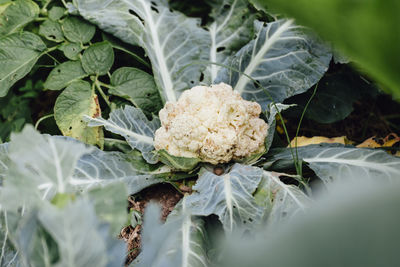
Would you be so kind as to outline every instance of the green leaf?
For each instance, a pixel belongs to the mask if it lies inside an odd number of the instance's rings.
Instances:
[[[248,7],[249,3],[244,0],[220,0],[216,1],[208,1],[212,7],[210,16],[215,20],[206,26],[209,34],[210,43],[209,62],[224,63],[227,57],[231,55],[251,40],[253,36],[253,22],[255,15],[251,13]],[[212,83],[216,78],[221,66],[210,64],[207,69],[211,78],[210,83]]]
[[[54,116],[57,124],[64,136],[69,136],[88,144],[97,145],[102,148],[104,144],[104,139],[102,127],[88,127],[86,122],[83,121],[83,116],[96,117],[101,116],[101,112],[97,96],[92,89],[89,83],[85,81],[78,81],[69,85],[57,98],[54,108]]]
[[[39,34],[43,36],[47,39],[51,41],[58,42],[62,42],[64,39],[63,33],[62,32],[61,25],[57,22],[50,20],[46,20],[40,25],[39,30]]]
[[[55,6],[51,8],[48,13],[49,19],[55,21],[59,20],[64,14],[66,11],[66,9],[61,7]]]
[[[145,159],[150,163],[157,163],[157,156],[154,152],[153,140],[155,131],[160,127],[160,122],[158,118],[153,118],[153,120],[149,121],[141,110],[141,109],[130,106],[125,106],[125,108],[112,111],[108,120],[101,118],[94,118],[86,117],[89,122],[89,126],[93,127],[104,126],[106,130],[110,131],[116,134],[122,135],[133,149],[137,149],[141,151]]]
[[[46,46],[38,36],[29,32],[24,32],[20,33],[16,33],[9,36],[0,38],[0,98],[6,95],[10,87],[20,79],[24,77],[32,68],[42,53],[46,48]]]
[[[202,59],[208,59],[207,45],[209,45],[208,32],[199,26],[199,19],[189,18],[179,12],[170,10],[167,1],[160,0],[148,1],[143,0],[137,1],[102,0],[98,1],[92,1],[76,0],[76,5],[79,12],[83,17],[96,24],[103,30],[112,34],[124,41],[131,44],[138,45],[144,48],[152,64],[154,76],[163,101],[175,102],[183,91],[192,87],[200,82],[201,72],[204,67],[195,64],[187,66],[197,60]]]
[[[8,35],[16,32],[21,29],[27,24],[34,20],[39,14],[39,9],[38,5],[34,2],[30,0],[17,0],[10,3],[9,5],[7,2],[7,8],[2,12],[0,12],[0,36]]]
[[[8,169],[9,161],[8,152],[8,148],[9,144],[7,143],[3,144],[0,144],[0,185],[1,185],[6,173]]]
[[[202,219],[191,215],[189,210],[184,207],[176,214],[168,218],[167,222],[163,225],[160,221],[160,210],[156,205],[151,203],[146,209],[142,234],[142,252],[138,257],[137,262],[133,262],[134,266],[143,267],[151,266],[156,267],[174,267],[178,266],[195,267],[205,267],[209,266],[206,250],[206,236],[204,222]],[[184,206],[183,202],[178,206]]]
[[[50,205],[40,210],[38,216],[40,222],[46,230],[54,239],[57,243],[59,251],[59,266],[74,266],[78,267],[91,266],[121,266],[124,260],[124,245],[122,241],[117,242],[113,241],[114,250],[108,251],[107,239],[111,239],[107,233],[105,237],[96,216],[95,211],[92,205],[86,201],[82,200],[78,200],[70,204],[61,210],[51,206]],[[117,252],[119,257],[118,258],[108,252]]]
[[[343,54],[351,58],[356,64],[369,73],[369,75],[384,84],[384,89],[393,94],[396,98],[400,98],[400,77],[397,72],[400,68],[400,59],[398,51],[398,47],[400,47],[400,33],[398,15],[398,10],[400,10],[400,2],[396,0],[381,1],[377,0],[361,1],[329,0],[325,1],[311,0],[279,1],[281,0],[258,0],[256,1],[269,10],[273,8],[285,13],[296,18],[301,23],[311,27],[327,40],[332,42]]]
[[[160,161],[176,170],[184,171],[188,172],[194,169],[198,164],[198,163],[202,161],[198,158],[190,158],[180,157],[174,156],[169,154],[166,150],[163,149],[156,152],[160,155],[159,159]]]
[[[262,217],[265,222],[264,224],[270,227],[287,222],[300,212],[305,212],[311,203],[311,199],[299,188],[296,186],[283,183],[279,177],[286,175],[278,173],[265,171],[263,173],[263,177],[257,190],[254,196],[256,203],[264,208]]]
[[[82,58],[82,65],[84,70],[89,74],[105,75],[111,68],[114,62],[114,54],[112,46],[106,41],[98,43],[92,45],[84,51]]]
[[[123,182],[126,186],[128,190],[128,194],[134,194],[151,185],[158,183],[164,182],[166,177],[170,176],[172,172],[171,168],[161,165],[150,165],[140,156],[136,156],[132,153],[126,154],[119,152],[105,152],[96,148],[90,153],[86,154],[81,157],[77,164],[71,183],[78,190],[86,191],[90,189],[101,187],[106,187],[113,184]]]
[[[121,182],[108,185],[105,189],[101,188],[94,189],[88,192],[89,197],[94,206],[97,217],[101,220],[110,224],[110,230],[113,236],[117,236],[120,232],[126,222],[128,218],[128,214],[126,208],[126,201],[128,197],[128,193],[125,185]]]
[[[87,43],[92,39],[94,35],[96,30],[95,26],[77,17],[70,16],[65,19],[65,20],[62,25],[62,28],[65,36],[69,41],[77,43]]]
[[[118,69],[112,74],[111,79],[111,85],[113,86],[108,92],[111,94],[119,96],[124,98],[128,100],[132,103],[137,107],[142,109],[145,113],[150,114],[157,114],[160,109],[162,108],[162,104],[153,76],[141,70],[134,68],[127,67],[123,67]]]
[[[69,43],[60,47],[60,50],[62,50],[67,58],[71,60],[78,60],[79,58],[80,53],[82,50],[82,48],[80,44],[76,43]]]
[[[334,145],[322,146],[324,145],[311,145],[297,148],[299,157],[303,161],[309,164],[309,166],[326,185],[339,181],[350,179],[354,176],[359,176],[366,180],[390,180],[394,177],[400,177],[400,158],[392,156],[381,150],[357,148]],[[279,163],[279,161],[292,160],[290,151],[286,150],[273,156],[269,161]]]
[[[9,158],[11,162],[8,167],[7,179],[4,180],[4,188],[0,197],[2,207],[9,209],[14,209],[26,205],[27,208],[36,205],[44,200],[50,200],[58,193],[74,192],[74,188],[70,183],[76,165],[78,160],[83,154],[87,153],[91,150],[85,147],[82,143],[72,142],[69,140],[52,138],[46,135],[42,135],[35,131],[31,125],[27,125],[21,133],[12,135],[9,147]],[[16,194],[20,197],[15,198]]]
[[[44,88],[52,90],[60,90],[66,87],[72,83],[80,80],[88,75],[83,69],[80,61],[67,61],[57,66],[51,71],[44,84]]]
[[[328,48],[309,34],[306,28],[295,25],[292,20],[280,20],[268,23],[264,26],[263,22],[257,21],[253,22],[256,30],[256,38],[239,50],[236,55],[228,59],[227,63],[232,69],[223,69],[218,75],[216,82],[224,82],[230,85],[247,100],[255,100],[260,103],[263,108],[266,108],[269,103],[274,101],[280,103],[285,99],[293,95],[302,93],[309,89],[312,85],[319,81],[328,68],[331,58],[331,54]],[[248,75],[260,83],[262,87],[258,84],[245,75]],[[244,74],[236,72],[236,69],[244,73]]]
[[[263,174],[262,169],[236,163],[229,172],[220,176],[208,171],[204,171],[200,176],[196,183],[193,187],[194,193],[188,196],[186,204],[191,211],[193,215],[206,216],[213,214],[218,215],[219,219],[222,223],[225,231],[230,232],[242,227],[250,227],[252,223],[258,223],[261,217],[262,209],[257,205],[253,196],[252,196],[261,180]]]

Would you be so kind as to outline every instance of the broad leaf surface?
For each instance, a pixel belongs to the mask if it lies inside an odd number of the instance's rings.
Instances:
[[[39,30],[39,34],[43,36],[47,39],[54,42],[60,42],[64,41],[64,36],[61,27],[61,25],[57,22],[50,20],[46,20],[40,25]]]
[[[83,121],[83,116],[96,117],[101,116],[101,111],[97,96],[92,89],[89,83],[85,81],[78,81],[69,85],[57,98],[54,108],[54,116],[57,124],[64,136],[69,136],[88,144],[97,145],[103,148],[104,140],[103,129],[100,127],[88,127],[87,122]]]
[[[112,46],[106,41],[102,42],[96,43],[92,45],[84,51],[82,58],[82,66],[85,71],[89,74],[104,75],[110,70],[114,62],[114,54]]]
[[[226,64],[234,69],[222,69],[217,78],[217,82],[224,82],[231,85],[247,100],[255,100],[261,104],[263,108],[266,108],[267,104],[273,101],[279,103],[290,96],[301,93],[306,91],[322,77],[328,68],[331,58],[331,54],[328,48],[312,36],[307,34],[307,29],[294,24],[292,20],[279,20],[265,25],[259,21],[255,21],[254,25],[256,33],[256,38],[239,50],[236,55],[228,59]],[[261,86],[246,76],[247,75],[251,77],[263,86]],[[238,73],[238,70],[245,74]]]
[[[61,210],[57,209],[53,206],[49,206],[39,211],[38,217],[41,223],[54,239],[57,243],[60,253],[60,258],[56,266],[100,266],[118,266],[123,263],[124,249],[124,245],[121,241],[114,244],[118,247],[120,259],[115,262],[111,261],[114,257],[110,257],[107,252],[107,245],[105,240],[99,230],[100,225],[96,217],[95,211],[92,205],[85,201],[81,200],[75,202],[70,204]]]
[[[209,266],[205,249],[206,239],[206,235],[204,227],[204,220],[191,216],[190,211],[185,208],[181,203],[180,211],[169,218],[165,224],[161,224],[159,219],[160,215],[159,209],[154,204],[149,206],[145,214],[143,229],[143,250],[134,266],[145,267],[149,266],[158,267],[175,267],[179,266],[186,267],[205,267]]]
[[[160,157],[159,156],[160,161],[176,170],[184,171],[188,172],[194,169],[198,164],[202,160],[199,158],[190,158],[180,157],[174,156],[169,154],[166,150],[162,149],[157,151]]]
[[[210,43],[209,62],[224,63],[227,57],[238,50],[244,45],[251,40],[253,32],[253,21],[255,16],[251,13],[248,7],[249,3],[244,0],[222,0],[218,1],[209,1],[212,7],[212,10],[210,15],[214,20],[213,22],[206,26],[209,34]],[[215,80],[221,67],[212,63],[207,69],[211,78],[211,83]]]
[[[296,0],[292,1],[270,0],[254,0],[270,11],[273,9],[280,13],[284,12],[290,16],[298,19],[299,23],[310,27],[328,41],[332,41],[336,48],[352,59],[353,62],[369,73],[369,75],[385,85],[382,88],[394,94],[395,98],[400,99],[400,77],[397,72],[400,68],[400,59],[398,49],[400,46],[400,34],[398,10],[400,10],[400,2],[397,0],[388,0],[384,1],[378,0],[359,1],[331,0],[322,1],[316,0]]]
[[[89,75],[83,69],[80,61],[67,61],[57,66],[51,71],[44,84],[44,88],[52,90],[60,90],[66,87],[73,82],[74,82],[79,80]]]
[[[35,19],[39,14],[39,9],[38,5],[34,2],[30,0],[18,0],[10,2],[5,9],[2,13],[0,9],[0,37],[6,35],[11,34],[16,32]]]
[[[0,37],[0,98],[6,95],[10,87],[27,74],[28,74],[38,59],[46,48],[46,46],[38,36],[29,32],[18,33],[12,34],[6,37]]]
[[[264,207],[263,215],[263,219],[268,226],[281,224],[289,220],[300,212],[304,212],[309,206],[311,202],[309,197],[295,185],[289,185],[282,182],[279,177],[285,174],[264,171],[262,180],[256,192],[255,197],[257,204]]]
[[[103,30],[112,34],[128,43],[142,46],[145,50],[152,64],[156,82],[164,101],[176,101],[183,90],[187,89],[199,83],[202,69],[201,65],[194,65],[181,69],[194,61],[201,59],[209,59],[205,47],[208,42],[208,33],[199,26],[199,20],[194,18],[189,18],[176,11],[171,11],[168,6],[167,1],[163,0],[146,1],[146,0],[131,1],[127,0],[119,1],[99,0],[75,0],[78,11],[83,17],[96,24]]]
[[[63,45],[59,48],[64,52],[64,54],[68,59],[73,60],[78,60],[79,58],[80,53],[82,50],[82,48],[80,44],[76,43],[70,43]]]
[[[58,6],[54,6],[49,10],[48,15],[50,20],[56,21],[58,20],[63,16],[66,11],[66,9]]]
[[[218,176],[211,172],[205,171],[201,174],[197,182],[193,188],[196,192],[187,197],[187,205],[193,215],[206,216],[213,214],[217,214],[226,231],[231,232],[239,227],[249,227],[252,222],[259,221],[261,214],[261,209],[256,203],[253,194],[261,180],[262,176],[262,170],[258,168],[239,164],[234,164],[229,173]]]
[[[152,114],[150,113],[158,114],[158,111],[162,108],[162,104],[158,90],[154,80],[153,76],[141,70],[136,68],[126,67],[122,67],[113,72],[111,79],[111,85],[113,86],[108,92],[111,94],[119,96],[124,98],[128,100],[136,107],[141,108],[145,113]]]
[[[92,39],[94,35],[96,30],[95,26],[77,17],[72,17],[71,15],[70,17],[66,18],[62,25],[62,29],[64,33],[65,36],[69,41],[77,43],[87,43]]]
[[[9,161],[8,152],[8,148],[9,144],[7,143],[3,144],[0,144],[0,185],[1,185],[6,173],[8,169]]]
[[[161,126],[158,118],[154,118],[150,122],[139,108],[135,108],[131,106],[125,106],[125,108],[112,111],[108,120],[101,118],[90,118],[86,117],[89,121],[88,125],[93,127],[104,126],[106,130],[110,131],[116,134],[123,136],[132,148],[140,150],[142,153],[144,158],[150,163],[155,163],[157,160],[154,150],[153,141],[155,131]]]
[[[384,151],[380,150],[357,148],[347,147],[336,145],[325,146],[317,145],[309,145],[311,146],[299,147],[298,151],[299,158],[309,164],[309,165],[322,180],[326,184],[342,180],[352,179],[352,177],[363,177],[366,181],[375,179],[392,180],[396,177],[400,177],[400,158],[392,156]],[[278,162],[284,160],[292,160],[290,151],[286,150],[283,152],[275,155],[270,160]]]

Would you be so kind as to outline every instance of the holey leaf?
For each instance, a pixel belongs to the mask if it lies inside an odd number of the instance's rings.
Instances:
[[[78,160],[83,154],[87,153],[91,150],[85,147],[82,143],[67,141],[69,140],[55,139],[50,136],[42,135],[35,131],[32,126],[27,125],[21,133],[12,135],[9,147],[9,157],[11,161],[4,184],[1,196],[1,203],[12,208],[16,208],[25,205],[33,205],[41,200],[49,200],[57,193],[63,193],[71,191],[71,187],[67,184],[71,178]],[[16,194],[20,197],[15,198]]]
[[[254,25],[256,32],[256,39],[252,41],[239,50],[236,55],[228,59],[226,64],[233,69],[222,69],[215,82],[224,82],[231,85],[247,100],[255,100],[261,104],[264,109],[271,101],[281,102],[290,96],[304,92],[314,84],[319,81],[328,68],[331,58],[331,54],[329,48],[307,33],[307,29],[294,24],[292,20],[280,20],[265,24],[259,21],[255,21]],[[246,76],[247,75],[251,77],[263,86],[262,87],[258,84]],[[236,69],[244,73],[244,74],[236,72]]]
[[[104,126],[106,130],[110,131],[116,134],[123,136],[132,148],[140,150],[142,153],[144,158],[150,163],[157,163],[157,158],[154,152],[153,140],[155,131],[160,127],[160,122],[158,118],[153,118],[153,120],[149,121],[141,110],[141,109],[130,106],[125,106],[125,108],[112,111],[108,120],[101,118],[93,118],[86,116],[85,119],[89,121],[89,126],[93,127]]]
[[[44,88],[52,90],[60,90],[66,87],[70,84],[88,76],[82,67],[81,61],[79,60],[77,61],[67,61],[57,66],[51,71],[44,84]]]
[[[304,212],[311,203],[311,199],[299,188],[293,185],[288,185],[282,182],[279,177],[286,174],[280,174],[280,173],[264,171],[262,180],[254,196],[256,200],[257,204],[264,207],[263,214],[263,219],[269,227],[283,223],[288,221],[298,213],[300,212]]]
[[[209,39],[207,31],[199,26],[200,20],[193,18],[189,18],[179,12],[170,10],[166,0],[156,0],[152,1],[142,0],[133,1],[125,0],[76,0],[76,4],[79,12],[83,17],[99,26],[103,30],[112,34],[128,43],[142,46],[151,61],[156,82],[163,100],[175,102],[183,90],[187,89],[199,83],[201,76],[202,66],[195,64],[187,66],[195,61],[208,59],[208,52],[206,48]]]
[[[345,180],[350,180],[354,177],[362,177],[366,180],[370,180],[379,179],[383,181],[389,181],[395,178],[400,178],[400,158],[392,156],[381,150],[368,149],[348,147],[336,145],[311,145],[298,148],[298,154],[300,159],[309,164],[310,167],[326,185],[336,181]],[[275,155],[268,160],[278,162],[284,160],[291,160],[291,155],[290,151],[285,151]]]
[[[0,37],[0,98],[6,95],[10,87],[27,74],[28,74],[38,59],[46,48],[46,46],[38,36],[29,32],[18,33],[12,34],[6,37]]]
[[[211,17],[215,20],[206,27],[208,30],[210,41],[209,62],[224,63],[227,57],[238,50],[244,45],[251,40],[253,32],[253,25],[254,15],[250,13],[248,6],[250,4],[245,0],[222,0],[218,1],[209,1],[212,7]],[[212,82],[217,78],[218,71],[222,68],[214,63],[207,67],[207,71],[210,76]]]
[[[161,225],[160,218],[160,211],[154,203],[149,204],[145,214],[144,220],[142,242],[142,251],[137,260],[133,265],[140,267],[205,267],[209,266],[205,246],[207,241],[204,226],[204,222],[201,218],[191,215],[189,210],[185,206],[185,198],[177,206],[173,212],[174,214],[170,214],[166,223]],[[178,206],[179,210],[176,209]]]
[[[261,180],[262,176],[262,170],[258,168],[235,163],[229,173],[218,176],[211,172],[205,171],[201,174],[197,182],[193,188],[196,192],[187,197],[187,205],[193,215],[206,216],[213,214],[217,214],[226,231],[231,232],[240,227],[249,227],[254,222],[258,222],[261,216],[261,209],[256,203],[253,194]]]
[[[103,128],[99,127],[88,127],[87,122],[83,121],[83,116],[96,117],[101,116],[101,111],[97,96],[92,89],[89,83],[85,81],[78,81],[69,85],[57,98],[54,108],[54,115],[57,124],[64,136],[69,136],[88,144],[97,145],[102,148],[104,144]]]

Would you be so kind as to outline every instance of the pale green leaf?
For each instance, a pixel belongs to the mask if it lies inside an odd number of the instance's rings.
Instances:
[[[112,111],[108,120],[101,118],[96,118],[84,117],[90,121],[88,125],[93,127],[104,126],[106,130],[110,131],[116,134],[123,136],[132,148],[140,150],[142,152],[143,156],[149,163],[153,163],[157,162],[157,157],[154,151],[153,141],[155,132],[160,126],[160,122],[158,118],[154,118],[150,122],[139,108],[135,108],[131,106],[125,106],[125,108]]]
[[[71,83],[57,98],[54,108],[54,115],[56,123],[64,136],[69,136],[88,144],[97,145],[103,148],[104,140],[103,129],[100,127],[88,127],[87,122],[83,121],[83,116],[96,117],[101,116],[101,111],[97,96],[92,89],[89,83],[85,81],[76,81],[78,82]]]
[[[251,40],[253,35],[253,21],[255,17],[248,8],[249,4],[246,0],[220,0],[216,1],[209,1],[212,7],[210,16],[215,20],[205,27],[208,29],[210,44],[209,58],[210,62],[223,63],[227,57],[231,55]],[[216,79],[218,73],[221,68],[222,67],[211,63],[206,70],[210,73],[211,83]]]
[[[29,32],[24,32],[20,33],[16,33],[5,37],[0,38],[0,98],[6,95],[10,87],[27,74],[32,68],[42,53],[46,48],[46,46],[38,36]]]
[[[208,32],[199,27],[199,19],[189,18],[176,11],[171,11],[166,0],[157,0],[151,1],[141,0],[135,1],[121,0],[93,0],[89,1],[77,0],[76,5],[79,12],[83,17],[96,24],[103,30],[112,34],[128,43],[143,46],[152,64],[154,76],[161,95],[164,101],[176,101],[183,90],[188,89],[199,83],[203,67],[199,65],[188,65],[199,59],[208,59],[208,52],[205,47],[209,44]]]
[[[217,214],[224,228],[227,232],[231,232],[241,227],[250,227],[251,224],[259,221],[261,217],[261,213],[262,209],[256,204],[253,194],[261,180],[263,174],[261,169],[247,165],[243,165],[236,163],[229,172],[219,176],[209,171],[204,171],[200,176],[196,183],[193,187],[194,193],[187,197],[187,205],[193,215],[206,216],[213,214]]]
[[[187,172],[193,170],[198,164],[202,160],[199,158],[190,158],[180,157],[174,156],[169,154],[166,150],[163,149],[156,152],[160,155],[159,159],[160,161],[176,170],[185,171]]]
[[[106,41],[98,43],[92,45],[84,51],[82,58],[82,65],[84,70],[89,74],[105,75],[111,68],[114,62],[114,54],[112,46]]]
[[[92,39],[94,35],[96,30],[95,26],[77,17],[69,16],[71,17],[66,18],[62,25],[62,28],[65,36],[69,41],[79,43],[87,43]]]
[[[256,200],[257,204],[264,207],[263,214],[263,219],[268,227],[274,227],[274,225],[279,225],[288,221],[299,213],[305,211],[311,205],[311,200],[301,189],[294,185],[289,185],[282,182],[279,177],[285,175],[279,173],[264,171],[262,180],[254,196]]]
[[[9,144],[7,143],[3,144],[0,144],[0,185],[1,185],[7,171],[9,163],[8,150],[8,148]]]
[[[54,239],[57,243],[58,248],[61,252],[59,255],[59,260],[55,266],[72,266],[76,267],[97,266],[119,266],[123,263],[124,249],[124,245],[122,241],[115,243],[116,248],[119,252],[119,258],[116,259],[107,253],[107,239],[104,238],[104,234],[100,228],[100,224],[96,217],[95,211],[92,205],[86,201],[82,200],[79,200],[66,206],[64,209],[60,210],[50,205],[40,210],[38,216],[40,222],[46,230]]]
[[[62,50],[67,58],[71,60],[77,60],[79,59],[79,55],[82,50],[82,48],[80,44],[76,43],[69,43],[60,47],[60,50]]]
[[[319,81],[328,68],[331,57],[330,49],[311,35],[306,28],[295,25],[292,20],[279,20],[265,24],[259,21],[254,22],[256,33],[256,38],[239,50],[234,57],[229,58],[226,64],[233,69],[222,69],[217,78],[216,82],[224,82],[233,86],[235,90],[248,100],[255,100],[261,104],[264,109],[271,102],[281,102],[285,99],[293,95],[302,93],[309,89],[312,85]],[[261,84],[261,86],[246,76],[247,75]],[[237,70],[243,72],[238,74]]]
[[[354,177],[363,177],[365,181],[377,179],[384,180],[392,180],[400,176],[400,158],[392,156],[384,151],[375,149],[355,148],[336,145],[311,145],[297,148],[299,159],[309,164],[309,166],[327,186],[333,182],[345,180]],[[291,152],[286,150],[273,156],[269,161],[278,163],[281,161],[291,161]]]
[[[49,19],[54,20],[52,21],[56,21],[58,20],[63,16],[66,11],[66,9],[61,7],[55,6],[51,8],[48,13]]]
[[[64,39],[63,33],[61,27],[61,25],[57,22],[50,20],[46,20],[40,25],[39,30],[39,34],[43,36],[47,39],[51,41],[58,42],[62,42]]]
[[[60,90],[66,87],[73,82],[74,82],[79,80],[89,75],[83,69],[80,61],[67,61],[57,66],[51,71],[44,84],[44,88],[52,90]]]
[[[35,19],[39,14],[39,9],[38,5],[34,2],[30,0],[15,0],[17,1],[12,1],[2,13],[0,13],[0,36],[11,34],[16,32]]]
[[[162,107],[162,103],[153,76],[141,70],[135,68],[127,67],[122,67],[113,72],[111,79],[111,85],[113,86],[108,92],[111,94],[119,96],[124,98],[128,100],[132,103],[137,107],[140,108],[145,112],[149,114],[153,113],[157,114]]]

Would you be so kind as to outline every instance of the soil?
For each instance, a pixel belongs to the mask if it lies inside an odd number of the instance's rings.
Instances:
[[[145,210],[146,204],[152,201],[160,204],[162,209],[161,218],[162,221],[165,221],[170,212],[174,209],[175,206],[183,196],[172,185],[168,184],[159,184],[145,189],[135,196],[132,196],[128,199],[129,203],[128,209],[132,209],[131,208],[143,214]],[[120,238],[124,240],[127,244],[127,250],[128,252],[125,264],[127,266],[135,259],[140,252],[141,242],[141,238],[140,233],[141,229],[141,225],[137,225],[135,228],[128,226],[122,229],[120,234]]]

